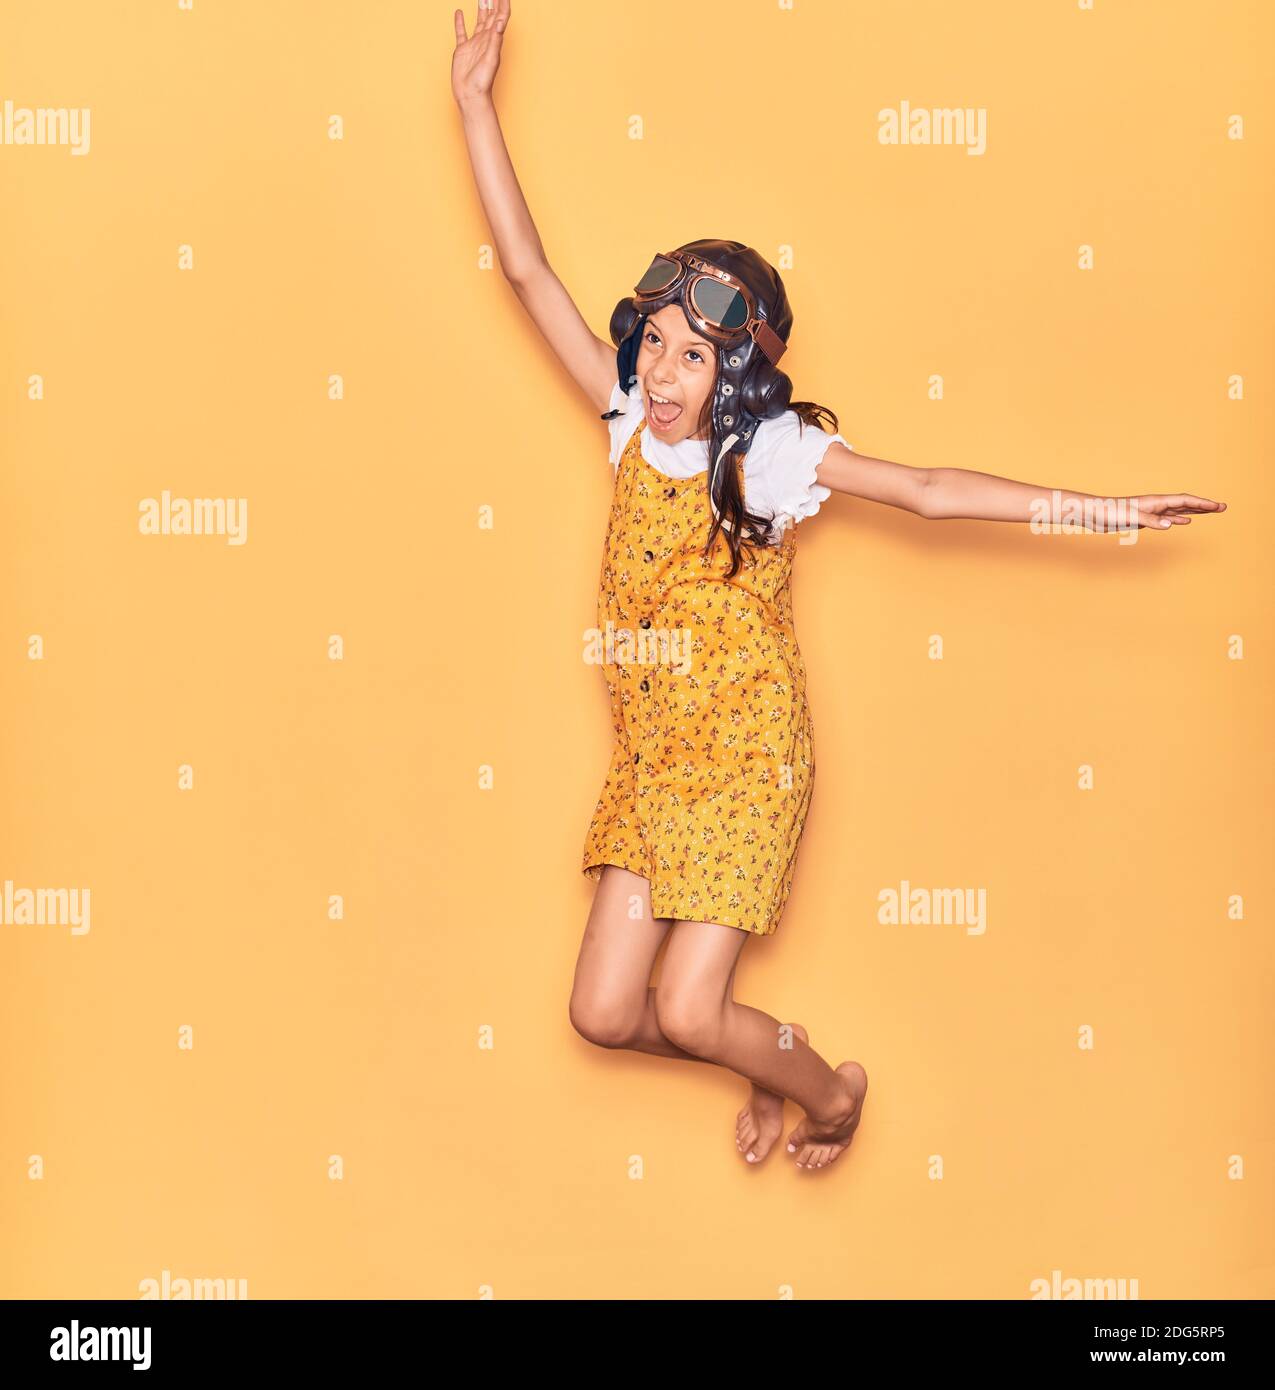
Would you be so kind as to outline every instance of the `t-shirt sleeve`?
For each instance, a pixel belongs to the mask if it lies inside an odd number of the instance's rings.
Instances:
[[[608,409],[621,410],[621,414],[607,421],[611,439],[610,460],[613,468],[617,467],[626,445],[643,417],[643,409],[640,386],[635,383],[631,392],[625,395],[618,382],[613,386]]]
[[[787,411],[782,416],[762,422],[746,460],[751,467],[745,469],[748,510],[773,517],[774,534],[815,514],[832,490],[816,481],[816,471],[829,445],[834,442],[853,448],[840,433],[827,433],[817,424],[803,424],[795,411]]]

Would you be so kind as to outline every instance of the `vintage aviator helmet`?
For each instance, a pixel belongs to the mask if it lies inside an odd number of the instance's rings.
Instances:
[[[781,278],[757,252],[736,241],[709,239],[692,242],[654,258],[632,293],[617,304],[609,328],[616,347],[619,388],[627,395],[636,380],[635,367],[647,317],[669,304],[679,302],[690,324],[717,347],[718,367],[712,411],[713,439],[722,441],[709,482],[711,498],[718,465],[731,448],[745,455],[762,420],[781,416],[788,406],[792,385],[787,375],[774,370],[786,349],[793,318]],[[620,413],[610,410],[603,419]]]

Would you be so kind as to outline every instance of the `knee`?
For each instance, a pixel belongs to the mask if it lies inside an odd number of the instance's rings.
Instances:
[[[663,1035],[676,1046],[698,1057],[711,1057],[715,1053],[720,1039],[721,1021],[720,1007],[707,1005],[702,998],[671,986],[657,987],[655,1005],[657,1022]]]
[[[573,994],[569,1006],[569,1015],[572,1026],[583,1038],[600,1046],[610,1048],[622,1048],[628,1046],[637,1033],[637,1022],[628,1008],[616,1001]]]

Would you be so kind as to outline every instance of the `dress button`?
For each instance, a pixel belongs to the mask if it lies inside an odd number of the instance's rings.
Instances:
[[[666,498],[672,499],[676,496],[676,487],[670,487],[665,494]]]
[[[639,620],[639,626],[644,629],[649,629],[651,625],[651,621],[648,617],[644,617]]]
[[[641,691],[645,692],[649,691],[649,681],[645,677],[640,684]]]
[[[637,764],[640,760],[640,752],[639,754],[635,754],[634,759],[634,763]]]
[[[644,560],[648,561],[652,561],[654,557],[652,551],[646,550],[644,553]]]

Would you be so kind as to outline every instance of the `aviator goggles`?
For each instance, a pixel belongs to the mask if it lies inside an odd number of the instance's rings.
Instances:
[[[750,335],[772,365],[777,365],[787,346],[764,319],[758,316],[756,300],[748,287],[727,272],[688,252],[674,251],[655,257],[635,287],[634,301],[639,310],[645,304],[664,297],[680,285],[682,303],[700,331],[719,340],[735,339],[741,332]]]

